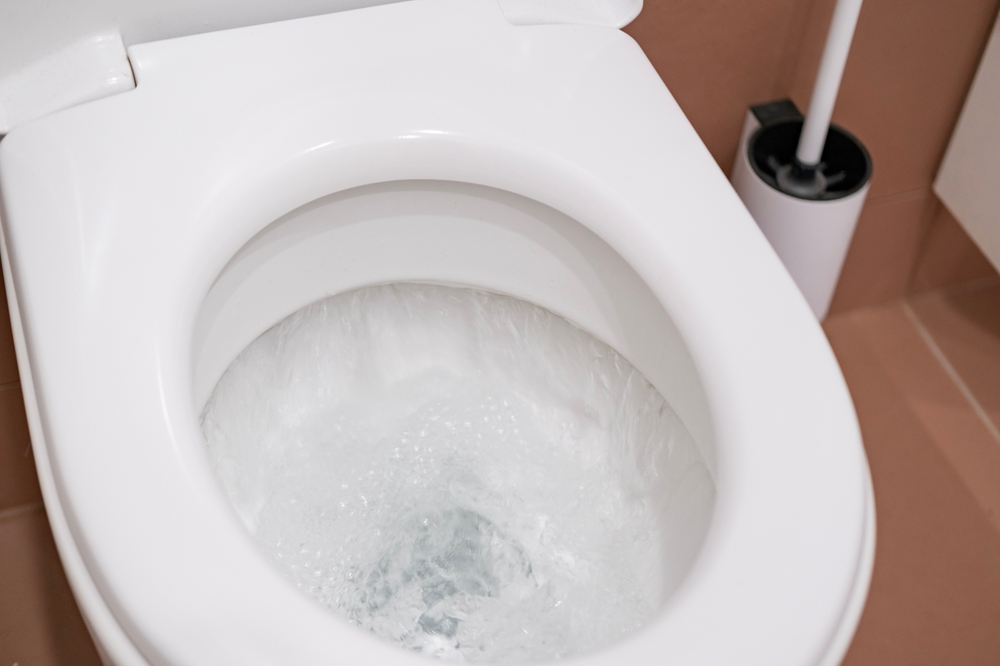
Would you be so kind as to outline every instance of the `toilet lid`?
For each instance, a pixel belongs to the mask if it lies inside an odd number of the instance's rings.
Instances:
[[[141,2],[118,2],[114,0],[4,0],[0,9],[0,137],[16,125],[58,110],[134,88],[134,83],[125,49],[134,44],[386,4],[401,0],[209,0],[145,0]],[[599,25],[620,28],[632,21],[642,9],[642,0],[495,0],[509,22],[515,25],[557,24]],[[450,16],[439,16],[439,20],[450,21]]]
[[[617,29],[582,26],[512,26],[492,0],[425,0],[133,46],[129,51],[137,88],[20,126],[0,142],[4,235],[14,293],[24,329],[36,438],[52,468],[54,487],[76,546],[103,600],[137,650],[151,663],[195,665],[402,663],[418,658],[357,631],[304,597],[265,563],[223,498],[205,457],[191,390],[191,329],[201,300],[228,259],[257,231],[287,212],[332,192],[372,183],[411,179],[461,181],[503,189],[554,207],[592,229],[627,259],[669,311],[687,341],[714,411],[717,499],[712,530],[697,565],[661,615],[633,637],[577,661],[599,663],[814,664],[843,648],[842,625],[865,569],[866,464],[849,396],[821,330],[735,194],[637,45]]]

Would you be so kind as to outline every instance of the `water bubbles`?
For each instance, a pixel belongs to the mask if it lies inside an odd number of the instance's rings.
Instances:
[[[202,417],[209,453],[228,496],[264,554],[302,590],[351,623],[410,650],[447,659],[506,662],[551,659],[601,647],[643,625],[662,604],[660,533],[654,493],[662,461],[673,455],[694,459],[692,440],[662,397],[616,352],[559,317],[522,301],[471,290],[421,285],[391,285],[341,294],[303,309],[268,331],[243,352],[219,383]]]

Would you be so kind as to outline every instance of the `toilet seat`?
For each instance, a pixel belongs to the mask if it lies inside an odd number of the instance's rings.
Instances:
[[[128,50],[137,89],[20,125],[0,143],[6,280],[21,323],[19,354],[36,447],[50,513],[64,512],[63,558],[78,554],[81,567],[67,566],[78,595],[90,583],[117,626],[90,624],[113,661],[158,664],[403,663],[417,658],[351,628],[293,589],[268,567],[233,517],[205,461],[192,395],[191,333],[201,300],[228,259],[270,221],[325,195],[375,183],[412,180],[462,182],[504,190],[553,207],[591,229],[633,266],[669,311],[689,348],[715,416],[709,424],[718,492],[712,529],[699,561],[657,620],[631,638],[575,661],[599,663],[813,664],[839,662],[857,622],[871,569],[873,519],[868,472],[851,403],[831,352],[807,306],[637,45],[616,29],[560,25],[513,27],[490,0],[424,0],[133,46]]]

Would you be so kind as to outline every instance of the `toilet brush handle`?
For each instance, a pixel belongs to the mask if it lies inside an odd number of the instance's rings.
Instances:
[[[833,15],[812,95],[795,156],[802,165],[812,166],[817,165],[821,159],[834,106],[863,0],[838,0]]]

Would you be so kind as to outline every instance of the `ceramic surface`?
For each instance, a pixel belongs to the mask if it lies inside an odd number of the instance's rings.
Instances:
[[[618,29],[584,26],[511,26],[493,1],[425,0],[134,46],[128,49],[137,88],[17,127],[0,143],[0,179],[6,272],[29,418],[47,506],[70,581],[109,661],[121,664],[413,663],[417,657],[356,631],[293,589],[263,561],[227,507],[204,457],[193,390],[192,332],[198,311],[219,271],[254,234],[290,211],[330,194],[369,184],[417,179],[467,183],[504,190],[561,211],[604,240],[642,279],[676,325],[705,395],[705,423],[688,424],[702,442],[718,487],[711,530],[695,565],[660,615],[644,630],[577,663],[817,664],[839,662],[854,629],[867,586],[873,545],[868,473],[854,412],[835,359],[809,308],[638,46]]]

